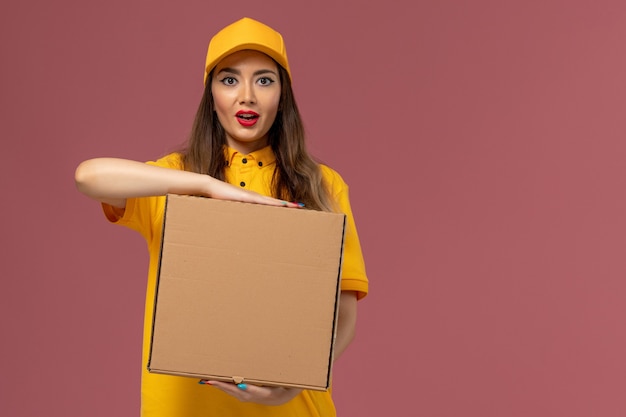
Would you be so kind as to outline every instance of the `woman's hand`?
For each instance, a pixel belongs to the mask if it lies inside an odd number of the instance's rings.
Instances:
[[[186,195],[201,195],[212,198],[294,208],[301,207],[299,204],[265,196],[221,181],[207,175],[155,166],[136,161],[114,158],[95,158],[81,163],[77,168],[75,174],[75,180],[78,190],[89,197],[117,208],[124,209],[126,205],[126,199],[135,197],[162,196],[168,193]]]
[[[265,405],[275,406],[285,404],[297,396],[303,390],[298,388],[271,387],[265,386],[259,386],[247,384],[238,384],[217,381],[201,380],[200,384],[209,385],[218,389],[234,397],[243,402],[250,402]]]
[[[203,179],[207,182],[207,186],[202,194],[208,197],[217,199],[228,200],[252,203],[296,208],[303,206],[293,202],[288,202],[261,194],[235,186],[208,176],[203,176]]]

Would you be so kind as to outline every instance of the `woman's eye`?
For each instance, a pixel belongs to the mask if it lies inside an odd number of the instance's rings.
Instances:
[[[236,79],[232,77],[224,77],[221,82],[226,85],[233,85],[236,83]]]
[[[267,77],[263,77],[259,79],[258,82],[261,85],[265,85],[263,86],[269,85],[274,82],[273,80]]]

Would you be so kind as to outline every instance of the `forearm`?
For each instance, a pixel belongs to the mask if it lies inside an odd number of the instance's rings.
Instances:
[[[115,207],[124,208],[128,198],[166,195],[167,194],[200,195],[214,198],[278,206],[299,207],[297,204],[280,200],[236,187],[207,175],[149,165],[141,162],[114,158],[98,158],[85,161],[78,166],[75,173],[75,180],[78,190],[89,197]]]
[[[355,333],[357,317],[357,300],[356,293],[352,291],[342,291],[340,297],[337,332],[335,344],[334,356],[335,360],[340,357],[352,341],[354,337]]]
[[[120,199],[135,197],[162,195],[169,193],[184,194],[205,194],[208,189],[211,178],[205,175],[153,166],[140,162],[114,158],[97,158],[82,162],[76,170],[75,179],[78,190],[88,196],[97,200]]]

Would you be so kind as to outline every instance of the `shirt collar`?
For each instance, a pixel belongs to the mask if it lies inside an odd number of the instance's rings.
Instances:
[[[244,158],[248,161],[246,162],[251,164],[260,168],[273,164],[276,160],[275,155],[270,146],[268,146],[253,152],[247,154],[243,154],[225,145],[225,155],[228,166],[238,165],[241,164]]]

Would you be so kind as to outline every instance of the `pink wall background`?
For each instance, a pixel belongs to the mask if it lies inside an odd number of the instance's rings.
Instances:
[[[299,101],[310,136],[311,151],[342,173],[349,184],[371,282],[371,294],[361,303],[358,338],[335,368],[335,399],[341,416],[533,417],[626,416],[626,195],[626,4],[622,1],[363,1],[307,3],[278,0],[227,3],[118,0],[99,2],[71,0],[19,2],[3,1],[0,16],[0,136],[3,144],[0,321],[0,416],[136,416],[138,411],[141,331],[147,256],[142,238],[127,230],[107,225],[96,204],[75,192],[72,174],[79,161],[96,156],[114,156],[145,160],[156,158],[185,140],[201,93],[204,54],[210,36],[222,26],[246,15],[278,28],[286,38]]]

